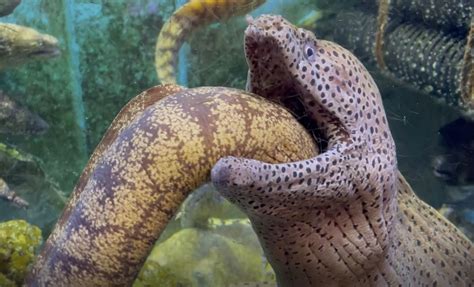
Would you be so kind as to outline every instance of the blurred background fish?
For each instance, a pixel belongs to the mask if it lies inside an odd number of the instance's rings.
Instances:
[[[48,123],[39,116],[28,109],[15,102],[0,90],[0,134],[17,135],[40,135],[46,132],[49,127]]]

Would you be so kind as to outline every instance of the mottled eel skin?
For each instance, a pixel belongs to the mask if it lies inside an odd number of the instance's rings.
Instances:
[[[155,66],[158,78],[162,84],[176,84],[176,59],[180,48],[184,41],[197,29],[205,25],[218,21],[224,21],[233,16],[243,15],[251,11],[265,2],[265,0],[191,0],[175,11],[168,21],[163,26],[157,40],[155,51]]]
[[[189,193],[209,178],[211,168],[218,159],[226,155],[245,156],[275,163],[298,160],[316,155],[318,150],[311,137],[302,126],[297,123],[289,112],[282,107],[245,92],[229,88],[209,87],[186,89],[173,85],[165,85],[150,89],[138,96],[123,108],[96,149],[79,180],[71,199],[52,233],[45,244],[26,281],[26,286],[130,286],[159,235]]]
[[[472,286],[474,280],[473,245],[466,237],[432,208],[418,199],[397,169],[396,151],[377,86],[364,66],[347,50],[332,42],[316,39],[313,33],[296,27],[279,16],[266,15],[250,21],[245,37],[246,56],[250,69],[248,87],[252,92],[283,103],[290,95],[304,106],[309,118],[317,124],[323,139],[327,141],[327,147],[320,155],[306,160],[282,164],[270,164],[257,160],[229,157],[220,160],[212,170],[212,180],[222,194],[248,214],[270,263],[275,270],[279,286]]]

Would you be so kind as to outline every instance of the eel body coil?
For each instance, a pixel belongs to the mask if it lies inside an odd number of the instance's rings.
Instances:
[[[52,233],[45,244],[27,279],[27,286],[130,286],[158,237],[187,195],[194,189],[208,180],[211,168],[218,159],[227,155],[255,158],[268,162],[289,162],[314,156],[318,151],[311,137],[287,110],[260,97],[235,89],[212,87],[186,89],[173,85],[166,85],[150,89],[133,99],[119,114],[96,149],[78,182],[71,199]]]
[[[341,21],[347,24],[338,26],[334,33],[335,40],[350,49],[367,64],[377,66],[387,75],[435,97],[453,106],[459,107],[463,111],[469,114],[474,112],[474,97],[472,91],[472,85],[474,73],[472,61],[472,27],[467,37],[448,33],[442,30],[437,30],[413,23],[403,22],[397,18],[390,18],[386,23],[374,14],[361,11],[341,12],[336,19],[336,23]],[[384,23],[384,29],[379,29],[378,24]]]
[[[404,22],[423,23],[428,26],[438,30],[440,29],[447,32],[458,31],[464,33],[469,29],[472,15],[474,9],[472,0],[363,0],[362,2],[369,5],[371,9],[378,5],[381,6],[386,6],[390,8],[390,15],[403,20]]]

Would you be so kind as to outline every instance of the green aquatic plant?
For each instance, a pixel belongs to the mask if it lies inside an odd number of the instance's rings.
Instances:
[[[33,160],[32,156],[28,154],[22,153],[18,150],[8,146],[5,144],[4,143],[0,143],[0,153],[2,153],[11,158],[19,161],[32,162],[33,162]]]
[[[41,230],[37,227],[28,223],[23,220],[14,220],[0,223],[0,286],[20,286],[22,283],[26,274],[28,266],[33,261],[35,253],[35,249],[39,246],[42,240]]]
[[[174,274],[172,270],[166,267],[162,266],[158,263],[153,261],[146,261],[132,287],[146,287],[157,286],[157,284],[164,287],[187,286],[191,285],[190,281],[184,278],[180,278]]]
[[[15,287],[17,286],[16,283],[6,277],[4,274],[0,273],[0,286],[5,287]]]

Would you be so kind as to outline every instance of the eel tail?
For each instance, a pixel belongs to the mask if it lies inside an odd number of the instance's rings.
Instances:
[[[215,22],[220,22],[225,21],[233,16],[243,15],[251,11],[265,2],[265,0],[192,0],[177,10],[163,26],[159,34],[156,45],[155,54],[155,66],[159,81],[163,84],[169,83],[172,84],[176,83],[176,64],[178,52],[181,46],[195,30],[205,25]]]

